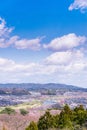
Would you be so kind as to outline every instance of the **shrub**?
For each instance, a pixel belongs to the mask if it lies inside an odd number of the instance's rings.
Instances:
[[[23,115],[25,115],[29,113],[28,111],[24,109],[20,109],[20,113]]]
[[[0,114],[15,114],[16,113],[14,109],[7,107],[1,111]]]

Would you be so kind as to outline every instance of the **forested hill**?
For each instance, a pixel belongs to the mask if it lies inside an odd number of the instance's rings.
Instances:
[[[87,88],[83,88],[71,85],[62,84],[54,83],[41,84],[39,83],[24,83],[16,84],[11,83],[7,84],[0,84],[0,89],[3,88],[3,89],[8,88],[18,88],[22,89],[20,88],[24,89],[35,90],[48,89],[50,89],[57,90],[55,89],[60,90],[65,90],[69,91],[67,90],[72,91],[87,91]]]

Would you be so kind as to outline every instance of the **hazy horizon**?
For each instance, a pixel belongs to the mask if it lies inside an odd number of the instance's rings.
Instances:
[[[0,83],[0,85],[3,84],[1,85],[11,84],[9,85],[14,84],[12,85],[16,84],[20,85],[18,84],[44,84],[42,85],[49,84],[57,84],[70,86],[82,88],[87,88],[86,86],[82,87],[84,86],[80,86],[72,84],[67,84],[55,82],[47,82],[43,83],[37,82],[21,82],[17,83],[15,82],[11,83],[13,82],[10,82],[6,83]]]

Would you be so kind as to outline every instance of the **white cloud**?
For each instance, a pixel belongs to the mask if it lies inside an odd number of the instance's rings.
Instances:
[[[39,38],[35,38],[37,39],[33,39],[29,40],[25,39],[18,40],[14,43],[16,44],[14,44],[17,49],[28,49],[26,48],[33,50],[39,50],[41,46],[40,43],[41,39]]]
[[[87,56],[86,56],[84,51],[78,48],[84,47],[83,46],[87,39],[85,36],[77,36],[76,34],[72,33],[71,34],[65,35],[64,36],[53,39],[49,44],[45,44],[43,47],[50,50],[55,51],[55,53],[53,53],[44,59],[39,63],[18,63],[10,59],[0,58],[0,82],[4,82],[2,83],[9,82],[53,82],[57,82],[71,84],[77,84],[77,83],[83,86],[83,84],[87,84],[87,80],[86,82],[87,76]],[[6,22],[1,17],[0,19],[0,48],[13,47],[17,48],[18,49],[23,49],[38,50],[41,48],[41,44],[40,43],[42,39],[42,38],[29,39],[21,38],[17,35],[13,36],[10,36],[11,31],[12,33],[13,28],[9,28],[6,26]],[[82,82],[79,80],[82,79]]]
[[[53,39],[49,44],[44,44],[44,48],[51,49],[49,50],[56,51],[63,51],[71,49],[79,46],[85,43],[87,39],[85,36],[76,36],[76,34],[72,33],[71,34],[65,35],[64,36]]]
[[[86,83],[87,84],[86,78],[87,80],[87,58],[83,51],[81,50],[73,50],[73,51],[57,52],[54,53],[49,56],[44,60],[44,65],[45,63],[48,67],[49,65],[53,68],[50,69],[53,69],[54,67],[54,72],[52,73],[52,77],[53,77],[52,81],[57,82],[71,84],[80,86],[87,87]]]
[[[60,52],[56,52],[47,57],[44,62],[46,63],[44,64],[50,64],[53,65],[51,64],[56,65],[69,65],[71,63],[81,61],[84,59],[84,57],[83,59],[84,55],[81,51],[77,50],[73,50],[75,51],[68,51]]]
[[[80,9],[83,13],[87,8],[87,0],[74,0],[74,2],[69,6],[69,10],[72,11],[73,9],[77,9],[75,10]]]
[[[10,28],[6,27],[6,23],[4,19],[0,18],[0,48],[5,48],[10,46],[14,47],[18,49],[26,49],[35,50],[39,50],[41,46],[40,41],[41,43],[42,38],[28,39],[22,39],[18,36],[17,35],[13,36],[10,36],[11,32],[12,32],[13,28]]]
[[[0,48],[15,47],[13,48],[20,49],[25,49],[36,50],[40,50],[41,48],[41,42],[43,38],[43,37],[38,38],[30,39],[21,38],[17,35],[12,36],[10,35],[13,29],[14,28],[8,28],[6,25],[6,23],[4,19],[0,18]],[[85,36],[77,36],[76,34],[72,33],[65,35],[64,36],[53,39],[49,44],[45,44],[44,43],[43,48],[45,48],[55,51],[63,51],[71,49],[79,46],[85,43],[87,39]]]
[[[0,38],[3,37],[4,37],[4,38],[9,36],[9,33],[11,33],[13,29],[14,28],[10,28],[6,27],[6,23],[5,20],[0,17]]]
[[[56,66],[57,67],[56,71],[59,72],[60,72],[59,75],[64,74],[70,74],[70,75],[78,73],[76,74],[80,74],[80,72],[83,72],[87,71],[87,59],[84,53],[85,52],[83,52],[80,50],[74,50],[72,51],[58,52],[56,52],[47,57],[44,61],[44,64],[49,65],[47,66],[52,65],[54,66],[52,67]]]
[[[76,77],[77,82],[82,76],[83,79],[83,75],[87,76],[87,61],[86,57],[82,51],[83,50],[72,50],[74,51],[57,52],[54,53],[49,56],[42,61],[44,62],[38,63],[18,63],[10,59],[8,59],[0,58],[0,82],[47,82],[55,82],[68,83],[66,84],[71,83],[73,84],[73,77]],[[78,76],[79,78],[77,78]],[[87,78],[86,76],[85,78]]]

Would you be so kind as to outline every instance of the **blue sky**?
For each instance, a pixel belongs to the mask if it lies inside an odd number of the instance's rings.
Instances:
[[[87,50],[86,52],[87,44],[87,0],[54,0],[56,1],[50,0],[23,0],[5,0],[3,1],[1,0],[0,7],[0,72],[0,83],[17,83],[26,82],[45,83],[52,82],[70,84],[79,86],[83,87],[87,87]]]

